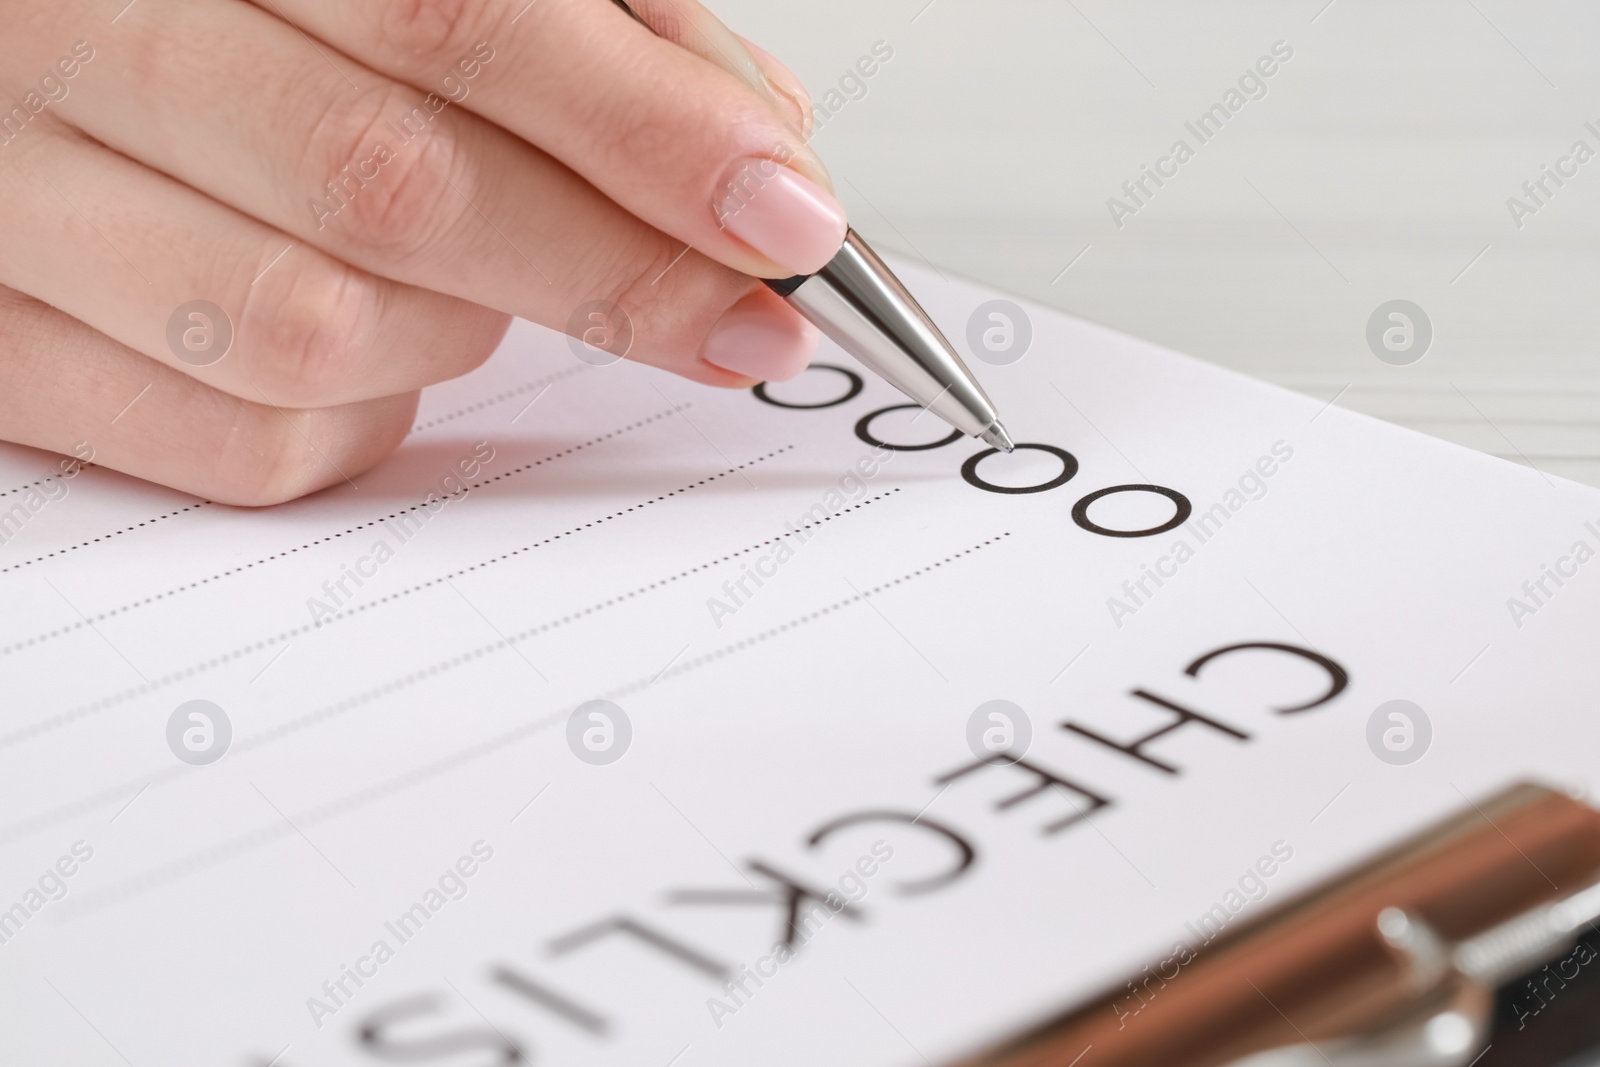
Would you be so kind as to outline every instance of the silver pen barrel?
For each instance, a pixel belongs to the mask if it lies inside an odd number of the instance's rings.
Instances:
[[[998,420],[994,405],[937,326],[894,274],[852,228],[838,254],[816,275],[767,283],[837,344],[923,407],[969,436],[980,438],[1009,452],[1013,445]]]

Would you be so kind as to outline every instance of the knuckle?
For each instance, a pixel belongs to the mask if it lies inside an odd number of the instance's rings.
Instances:
[[[615,304],[631,321],[636,337],[643,325],[657,319],[666,294],[671,291],[668,282],[672,274],[685,265],[683,261],[672,263],[677,251],[667,247],[665,241],[647,241],[636,247],[617,250],[615,257],[608,262],[594,265],[598,281],[592,290],[601,298]],[[691,251],[683,259],[688,260],[697,254]]]
[[[311,203],[318,230],[334,230],[340,239],[377,262],[409,264],[436,247],[459,222],[464,206],[453,190],[467,180],[456,170],[466,162],[454,116],[440,118],[447,102],[433,93],[421,98],[412,90],[397,86],[373,93],[348,110],[327,112],[312,137],[331,179],[323,187],[324,196]]]
[[[305,431],[299,424],[308,421],[310,412],[277,412],[252,405],[242,411],[217,458],[213,479],[216,488],[211,495],[223,498],[220,502],[245,506],[267,506],[298,498],[324,487],[328,482],[326,465],[318,466],[314,452],[299,434]]]
[[[730,164],[748,152],[759,153],[752,145],[766,143],[758,134],[765,120],[753,119],[741,109],[727,107],[717,91],[706,91],[707,99],[654,100],[644,103],[630,94],[594,94],[597,99],[580,100],[568,104],[584,132],[585,152],[596,174],[627,175],[639,172],[642,161],[648,161],[651,183],[657,196],[688,205],[712,199],[717,181]]]
[[[208,422],[218,428],[206,453],[211,459],[198,487],[209,498],[229,505],[262,506],[282,502],[313,491],[308,466],[294,456],[294,451],[309,451],[294,432],[293,420],[305,417],[306,413],[272,408],[261,403],[224,394],[209,394]]]
[[[347,476],[356,476],[398,444],[409,428],[414,402],[404,403],[378,402],[382,413],[375,413],[370,405],[313,410],[284,410],[251,403],[240,403],[224,444],[217,450],[212,495],[220,502],[243,506],[266,506],[286,502],[343,482]]]
[[[14,353],[25,348],[27,344],[41,333],[45,324],[44,305],[37,300],[7,286],[0,285],[0,338],[5,339],[8,348]]]
[[[306,438],[314,413],[306,410],[285,414],[272,429],[269,440],[269,451],[247,470],[248,479],[242,487],[248,494],[247,502],[254,505],[266,505],[280,503],[307,495],[330,484],[332,472]]]
[[[309,407],[325,404],[360,384],[352,379],[377,331],[381,306],[377,279],[320,257],[298,271],[281,271],[248,290],[239,332],[256,363],[252,368],[257,380],[265,383],[271,402],[292,407]]]
[[[442,64],[453,60],[458,49],[480,39],[495,23],[496,4],[491,0],[391,0],[383,5],[378,31],[380,42],[402,62],[435,63]]]
[[[499,349],[513,321],[513,315],[480,305],[469,305],[458,327],[452,331],[452,337],[458,342],[459,359],[450,367],[449,376],[453,377],[470,372],[483,364]]]
[[[697,346],[699,337],[708,330],[716,317],[745,291],[757,284],[691,249],[686,252],[668,240],[653,241],[650,247],[634,250],[633,255],[613,265],[610,284],[613,300],[632,318],[636,337],[657,344],[672,343],[672,347]]]

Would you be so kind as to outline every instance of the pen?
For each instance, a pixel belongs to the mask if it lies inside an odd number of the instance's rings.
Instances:
[[[965,434],[1009,453],[1015,448],[993,404],[944,335],[902,283],[855,231],[850,228],[838,253],[817,273],[762,281],[848,353],[921,406]],[[624,0],[613,0],[617,5],[644,25]]]

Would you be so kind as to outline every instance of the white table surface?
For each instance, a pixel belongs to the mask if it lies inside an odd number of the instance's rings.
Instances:
[[[819,98],[880,40],[895,54],[815,136],[858,228],[876,244],[1235,369],[1558,475],[1600,486],[1600,157],[1587,163],[1518,228],[1506,201],[1581,138],[1599,153],[1600,129],[1600,4],[1498,0],[1135,0],[807,0],[711,0],[731,26],[785,58]],[[1423,360],[1403,368],[1379,362],[1366,345],[1366,320],[1379,304],[1398,297],[1420,304],[1432,321],[1435,340]],[[1280,39],[1295,53],[1215,139],[1201,147],[1184,129]],[[1121,229],[1105,202],[1181,136],[1198,151]]]

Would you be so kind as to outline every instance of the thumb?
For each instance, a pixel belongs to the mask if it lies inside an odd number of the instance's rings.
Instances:
[[[735,76],[757,93],[789,128],[798,141],[806,142],[814,130],[810,95],[796,75],[772,55],[731,30],[697,0],[613,0],[660,37],[675,44]],[[809,176],[831,190],[831,178],[819,158],[807,152],[808,159],[797,158],[790,164],[807,172]]]

